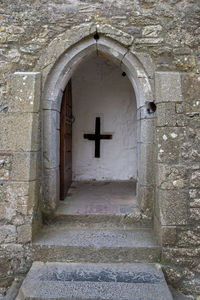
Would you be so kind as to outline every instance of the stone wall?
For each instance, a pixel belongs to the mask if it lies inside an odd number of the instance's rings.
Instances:
[[[36,92],[40,90],[39,72],[48,70],[48,60],[43,71],[39,59],[44,56],[47,47],[50,43],[56,60],[56,37],[68,30],[72,29],[72,34],[63,46],[63,50],[76,39],[76,31],[73,31],[75,25],[80,32],[86,23],[94,33],[98,25],[105,26],[107,33],[110,25],[117,28],[118,41],[122,43],[147,61],[146,70],[154,87],[154,72],[157,71],[156,79],[157,125],[155,154],[157,171],[156,194],[156,227],[161,228],[160,235],[163,246],[163,258],[166,273],[170,282],[186,292],[200,293],[200,197],[199,192],[200,166],[199,162],[200,90],[199,60],[200,52],[198,47],[200,40],[199,18],[200,8],[195,0],[135,0],[108,1],[82,0],[26,0],[19,1],[9,0],[0,4],[0,66],[1,70],[0,87],[0,176],[1,184],[0,197],[0,279],[11,278],[16,272],[25,273],[31,264],[30,254],[33,226],[40,217],[38,213],[39,187],[40,172],[37,163],[41,148],[39,136],[40,107],[36,100],[31,105],[31,95],[26,94],[26,85],[37,84]],[[26,83],[23,75],[21,80],[13,78],[13,72],[34,72],[34,80]],[[171,95],[169,86],[177,83],[177,92]],[[162,72],[175,71],[166,77]],[[39,99],[39,94],[35,94],[33,99]],[[121,31],[128,34],[122,38]],[[164,92],[160,93],[159,84]],[[112,30],[109,35],[112,39]]]
[[[200,119],[199,115],[200,91],[200,76],[197,74],[191,74],[182,73],[180,78],[173,78],[176,87],[180,86],[182,93],[182,98],[178,93],[170,96],[169,98],[163,99],[163,103],[157,104],[158,109],[157,114],[157,177],[157,204],[160,215],[160,221],[162,226],[163,261],[165,264],[165,270],[171,284],[189,293],[192,289],[193,293],[199,294],[200,290],[200,187]]]

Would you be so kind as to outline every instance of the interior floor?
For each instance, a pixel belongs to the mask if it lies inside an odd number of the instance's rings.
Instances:
[[[114,214],[130,214],[136,209],[134,208],[139,208],[136,198],[136,182],[132,181],[124,181],[100,182],[96,181],[88,182],[78,181],[80,182],[73,182],[64,201],[62,201],[58,209],[66,215],[86,215],[95,214],[99,215]]]

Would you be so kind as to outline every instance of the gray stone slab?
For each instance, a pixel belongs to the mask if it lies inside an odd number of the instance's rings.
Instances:
[[[103,262],[142,262],[140,261],[149,262],[156,262],[160,256],[160,248],[154,239],[152,231],[147,228],[130,230],[100,230],[88,228],[82,229],[75,229],[65,226],[49,226],[45,229],[43,229],[34,241],[33,246],[33,260],[50,261],[74,261]]]
[[[49,226],[41,231],[34,242],[34,244],[51,245],[58,245],[63,246],[68,245],[72,246],[95,247],[152,247],[158,246],[157,245],[153,237],[153,232],[148,229],[122,230],[94,230],[90,228],[81,229],[77,229],[69,228],[66,226]]]
[[[41,81],[41,73],[37,72],[14,72],[16,73],[12,74],[11,81],[11,97],[9,105],[9,112],[39,112],[40,106],[40,99],[41,87],[40,89]]]
[[[141,264],[94,264],[86,263],[82,264],[74,263],[47,263],[35,262],[28,274],[20,290],[17,300],[31,299],[40,300],[60,299],[64,300],[73,299],[89,299],[120,300],[124,299],[129,300],[171,300],[173,299],[165,281],[164,277],[159,265]]]
[[[162,102],[180,102],[182,101],[181,80],[180,73],[178,72],[164,72],[160,71],[155,73],[155,89],[156,101],[157,103]]]

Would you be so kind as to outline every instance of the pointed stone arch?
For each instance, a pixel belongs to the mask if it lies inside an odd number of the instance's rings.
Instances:
[[[45,213],[52,213],[56,208],[59,201],[59,136],[60,114],[62,95],[66,85],[79,63],[84,60],[93,55],[102,55],[113,61],[121,67],[126,73],[135,90],[137,105],[138,132],[137,136],[138,150],[138,175],[137,196],[142,209],[147,211],[151,211],[153,206],[153,198],[154,180],[153,171],[154,167],[153,158],[153,147],[154,115],[148,113],[147,107],[147,103],[154,101],[151,82],[153,77],[153,71],[154,67],[149,57],[145,56],[138,56],[133,50],[129,50],[133,42],[132,36],[108,25],[91,26],[91,24],[75,28],[64,33],[55,38],[50,44],[41,57],[36,68],[42,70],[43,85],[42,102],[42,134],[43,138],[42,149],[43,157],[42,161],[43,175],[43,194]],[[93,38],[96,31],[99,35],[99,39]]]

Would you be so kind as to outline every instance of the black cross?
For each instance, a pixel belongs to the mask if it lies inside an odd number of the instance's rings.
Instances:
[[[96,117],[95,128],[95,134],[84,134],[84,139],[93,140],[95,141],[95,157],[98,158],[100,157],[100,140],[103,139],[112,139],[112,135],[106,134],[108,135],[104,134],[104,135],[99,132],[101,132],[100,127],[100,117]]]

